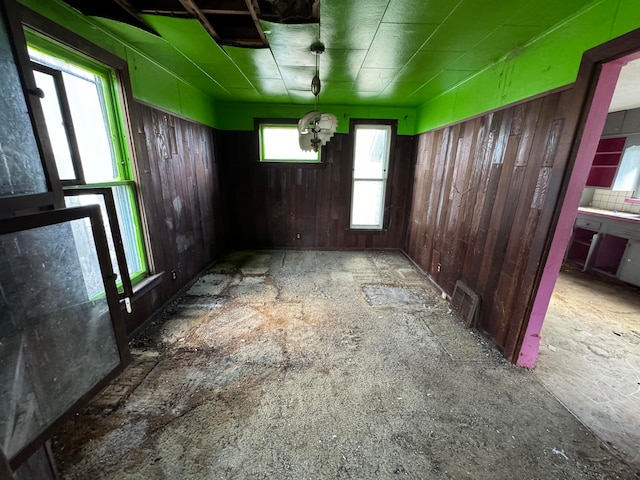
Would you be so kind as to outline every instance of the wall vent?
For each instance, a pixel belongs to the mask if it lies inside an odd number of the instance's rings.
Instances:
[[[451,300],[452,310],[464,321],[466,328],[473,328],[476,326],[477,318],[479,314],[481,299],[480,295],[463,282],[458,280],[455,285],[454,291]]]

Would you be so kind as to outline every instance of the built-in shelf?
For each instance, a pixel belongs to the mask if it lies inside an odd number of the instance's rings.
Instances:
[[[614,137],[610,138],[601,139],[598,145],[590,171],[587,182],[587,186],[594,187],[609,188],[612,186],[625,145],[626,137]]]

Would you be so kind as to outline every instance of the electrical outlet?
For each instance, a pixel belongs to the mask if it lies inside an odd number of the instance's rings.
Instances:
[[[296,239],[301,239],[301,235],[300,233],[296,233]]]
[[[172,270],[171,273],[171,278],[172,280],[176,280],[177,278],[177,274],[176,270]]]
[[[441,272],[441,265],[439,262],[437,265],[437,272]]]

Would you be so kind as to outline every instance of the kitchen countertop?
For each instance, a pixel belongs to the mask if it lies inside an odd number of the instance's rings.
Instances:
[[[578,213],[582,213],[592,215],[609,218],[622,221],[640,224],[640,214],[634,213],[614,211],[600,209],[588,207],[578,207]]]

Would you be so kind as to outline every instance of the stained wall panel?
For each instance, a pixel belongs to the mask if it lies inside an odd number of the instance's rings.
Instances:
[[[136,110],[133,130],[141,205],[146,223],[152,273],[162,273],[160,284],[135,300],[133,315],[125,315],[128,333],[131,333],[207,266],[220,256],[224,248],[224,237],[221,189],[214,144],[214,131],[209,127],[186,120],[143,104],[133,106]],[[175,271],[176,278],[172,280],[171,271]]]
[[[482,304],[478,327],[490,335],[513,362],[517,356],[522,330],[533,294],[536,275],[542,260],[543,247],[550,230],[551,219],[568,159],[572,133],[577,116],[572,106],[572,90],[566,90],[450,126],[418,135],[412,203],[405,251],[450,296],[457,280],[462,280],[482,296]]]
[[[353,134],[336,134],[324,148],[323,164],[306,164],[260,163],[258,156],[258,137],[255,132],[241,131],[217,131],[217,144],[220,148],[221,168],[224,183],[228,220],[228,243],[235,248],[270,248],[381,249],[401,249],[404,244],[411,189],[411,177],[414,159],[414,137],[397,136],[389,167],[385,229],[381,231],[359,231],[349,229],[352,173]]]

